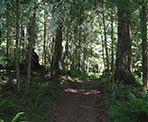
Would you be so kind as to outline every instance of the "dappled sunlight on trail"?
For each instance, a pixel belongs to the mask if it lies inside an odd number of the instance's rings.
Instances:
[[[51,120],[46,122],[111,122],[107,116],[105,107],[101,90],[98,90],[100,86],[99,85],[99,80],[97,79],[92,80],[90,79],[83,79],[85,80],[80,80],[69,84],[64,91],[65,91],[65,93],[61,99],[55,104],[53,106],[52,111],[52,115],[50,119]]]
[[[65,90],[66,92],[73,93],[81,94],[86,95],[92,95],[99,94],[101,92],[96,90],[91,89],[93,90],[80,89],[75,89],[69,88]]]

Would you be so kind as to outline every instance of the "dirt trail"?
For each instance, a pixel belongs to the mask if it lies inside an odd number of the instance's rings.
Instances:
[[[67,89],[65,89],[66,92],[60,101],[56,102],[58,103],[54,105],[52,109],[53,112],[49,122],[111,122],[107,116],[104,104],[103,97],[101,91],[97,90],[100,87],[96,84],[99,84],[97,79],[95,80],[82,80],[78,83],[74,83]]]

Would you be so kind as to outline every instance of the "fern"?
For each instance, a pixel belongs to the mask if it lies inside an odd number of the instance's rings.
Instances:
[[[19,112],[12,120],[11,122],[15,122],[19,119],[18,118],[22,117],[20,116],[24,114],[24,112]]]
[[[0,119],[0,122],[4,122],[4,120]]]

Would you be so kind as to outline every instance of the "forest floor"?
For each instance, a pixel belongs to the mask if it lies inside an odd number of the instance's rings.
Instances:
[[[111,122],[111,121],[107,115],[106,111],[105,102],[103,98],[103,91],[101,90],[101,86],[99,82],[99,79],[91,79],[93,80],[87,79],[83,79],[85,80],[79,80],[76,82],[69,83],[65,90],[65,92],[61,99],[60,99],[55,103],[52,106],[52,112],[50,120],[47,122]]]

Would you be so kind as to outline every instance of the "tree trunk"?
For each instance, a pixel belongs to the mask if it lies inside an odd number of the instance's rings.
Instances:
[[[0,48],[1,48],[2,40],[2,31],[0,29]],[[0,50],[1,50],[1,49],[0,49]]]
[[[103,60],[104,68],[106,67],[105,59],[104,52],[104,42],[102,33],[101,31],[101,36],[102,48],[102,56]]]
[[[67,70],[68,70],[68,63],[69,49],[69,31],[67,31],[65,35],[66,44],[65,45],[65,51],[63,57],[63,68]]]
[[[17,87],[18,91],[19,91],[21,83],[20,77],[20,73],[19,60],[20,55],[19,54],[19,29],[20,31],[19,27],[20,29],[19,24],[19,0],[16,0],[16,71],[17,83]]]
[[[136,80],[135,79],[132,73],[131,72],[130,68],[131,62],[131,41],[130,37],[129,22],[129,14],[127,10],[125,10],[119,6],[118,11],[118,42],[117,49],[116,60],[116,64],[115,79],[119,81],[124,81],[126,83],[132,83]]]
[[[9,56],[9,40],[10,42],[9,37],[10,32],[9,23],[9,8],[7,8],[7,14],[6,17],[7,15],[6,20],[7,25],[6,23],[7,28],[6,39],[7,39],[6,42],[6,56],[8,60]]]
[[[103,5],[103,19],[104,33],[104,38],[105,46],[106,58],[107,70],[107,74],[109,77],[109,60],[108,51],[107,40],[106,27],[105,15],[104,14],[105,12],[104,7]]]
[[[142,65],[143,69],[143,90],[145,94],[147,91],[147,67],[148,69],[147,64],[148,64],[147,61],[147,24],[146,9],[146,2],[147,4],[146,0],[143,0],[143,3],[141,11],[141,29],[142,43],[142,53],[143,61]]]
[[[57,29],[56,34],[55,45],[54,52],[52,60],[51,73],[52,76],[60,74],[60,67],[61,63],[62,49],[62,40],[63,42],[62,35],[62,27],[60,24],[59,27]]]
[[[78,57],[78,69],[80,72],[81,68],[81,47],[82,49],[81,42],[82,38],[80,37],[82,36],[81,31],[81,27],[78,32],[79,32],[78,35],[78,51],[77,49]]]
[[[44,10],[44,38],[43,51],[43,62],[42,62],[45,66],[46,62],[46,44],[47,32],[46,34],[47,26],[47,22],[46,18],[47,20],[46,14],[46,10]]]
[[[111,65],[112,77],[111,82],[112,80],[112,88],[114,88],[114,28],[113,21],[114,23],[113,16],[113,11],[115,10],[111,9],[111,33],[112,47],[112,60]]]
[[[22,50],[21,54],[26,53],[24,52],[25,48],[25,27],[22,23],[21,28],[21,39],[20,46],[22,46]]]
[[[87,35],[88,34],[84,33],[83,46],[83,72],[85,72],[86,74],[87,70],[87,63],[86,58],[87,60],[87,54],[86,56],[87,52],[87,46],[86,39]]]
[[[1,48],[2,40],[2,28],[0,26],[0,48]],[[1,18],[1,13],[0,16],[0,21],[2,21]],[[1,50],[1,49],[0,49],[0,50]]]
[[[20,34],[21,35],[20,40],[20,49],[22,46],[22,50],[20,50],[20,55],[23,56],[25,52],[24,49],[25,51],[25,27],[23,23],[24,19],[24,16],[22,14],[21,21]],[[23,12],[22,10],[21,12]]]
[[[35,40],[35,29],[36,15],[36,8],[35,6],[33,15],[30,20],[32,21],[28,24],[30,24],[29,27],[29,43],[28,58],[28,64],[27,75],[26,90],[26,94],[30,93],[29,92],[30,83],[31,79],[31,66],[32,52],[32,47]]]

